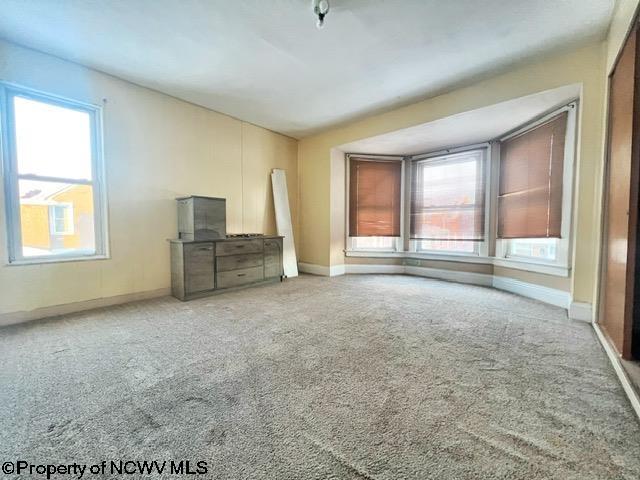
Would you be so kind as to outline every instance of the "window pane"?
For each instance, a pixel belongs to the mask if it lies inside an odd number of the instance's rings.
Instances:
[[[412,192],[411,219],[411,237],[416,240],[469,241],[484,241],[484,195],[483,155],[482,151],[471,151],[422,161],[415,164]]]
[[[517,257],[522,257],[543,260],[556,261],[557,251],[558,239],[552,238],[541,238],[539,239],[520,239],[510,240],[509,243],[508,256]]]
[[[402,161],[379,161],[364,159],[350,158],[349,193],[349,235],[353,237],[362,236],[400,236],[401,217]]]
[[[18,170],[19,175],[32,174],[43,176],[58,177],[91,180],[92,153],[91,148],[91,119],[88,113],[17,96],[14,99],[16,146]]]
[[[451,162],[442,162],[426,163],[421,166],[421,172],[423,184],[422,196],[423,200],[422,204],[426,207],[461,205],[472,205],[479,203],[476,197],[478,192],[477,185],[477,175],[479,156],[477,152],[468,159]]]
[[[564,148],[568,115],[566,111],[542,124],[523,133],[502,142],[500,149],[501,155],[499,181],[498,226],[498,238],[510,239],[529,238],[559,238],[561,233],[562,201],[564,158]]]
[[[396,237],[352,237],[352,245],[354,249],[371,250],[394,250]]]
[[[446,251],[464,253],[477,253],[478,242],[466,241],[431,240],[425,240],[417,242],[417,247],[418,251],[426,251],[430,250],[441,251]]]
[[[75,253],[84,254],[95,254],[95,246],[93,191],[91,185],[85,185],[25,180],[20,180],[19,184],[22,255],[27,257]]]
[[[415,220],[428,228],[427,235],[432,239],[439,239],[453,241],[460,239],[464,239],[457,241],[472,240],[476,238],[476,226],[480,217],[484,222],[484,216],[474,207],[470,208],[433,209],[414,215]]]

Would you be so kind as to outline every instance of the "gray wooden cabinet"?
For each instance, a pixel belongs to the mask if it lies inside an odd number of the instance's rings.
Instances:
[[[282,249],[282,236],[261,236],[256,237],[195,241],[180,239],[171,241],[172,294],[177,298],[184,300],[220,292],[230,288],[236,288],[283,278]]]
[[[177,198],[178,235],[181,240],[201,240],[226,239],[226,200],[221,198],[198,196],[191,196]]]

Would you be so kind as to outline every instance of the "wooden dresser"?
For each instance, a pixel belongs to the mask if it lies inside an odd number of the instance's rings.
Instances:
[[[181,300],[187,300],[228,290],[270,281],[283,279],[283,266],[282,259],[283,245],[281,236],[252,236],[207,240],[189,240],[181,239],[171,240],[171,265],[172,295]]]

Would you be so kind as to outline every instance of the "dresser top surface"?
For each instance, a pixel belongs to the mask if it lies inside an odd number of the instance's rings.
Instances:
[[[196,198],[211,200],[222,201],[226,201],[226,199],[225,198],[217,197],[211,197],[199,195],[192,195],[188,196],[176,197],[175,200],[179,201],[191,199]]]
[[[218,242],[241,241],[245,241],[259,239],[281,239],[285,237],[277,235],[258,235],[260,236],[242,237],[230,237],[218,239],[191,240],[181,239],[168,239],[169,242],[174,243],[190,244],[191,243],[207,243]]]

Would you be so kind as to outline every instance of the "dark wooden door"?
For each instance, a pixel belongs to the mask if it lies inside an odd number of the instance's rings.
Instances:
[[[636,232],[638,209],[638,131],[640,127],[638,120],[638,56],[640,52],[636,25],[626,42],[610,77],[609,116],[609,132],[606,170],[602,282],[599,321],[602,328],[623,358],[630,358],[632,354],[632,340],[636,262]]]

